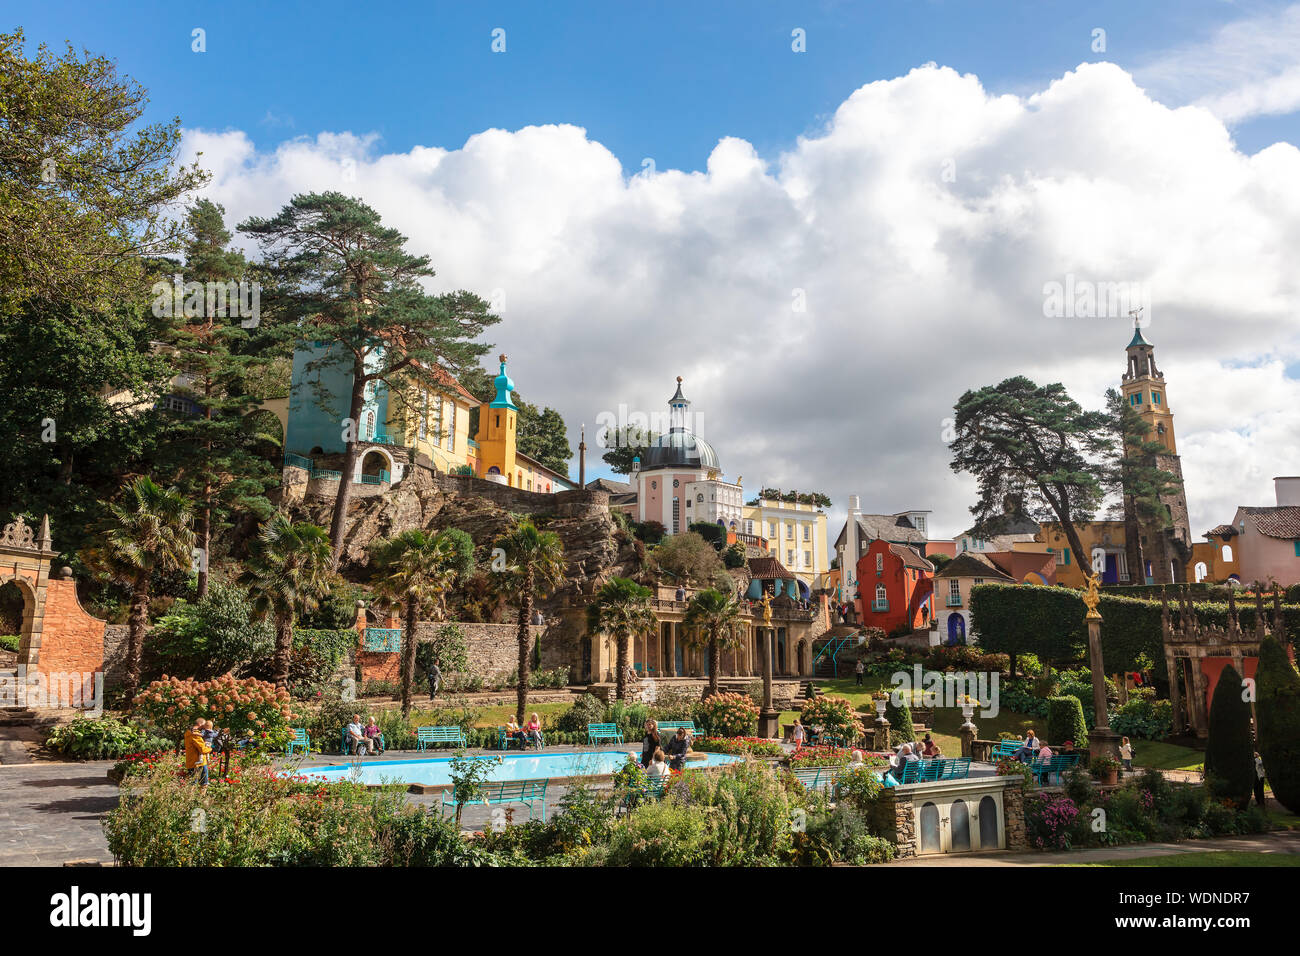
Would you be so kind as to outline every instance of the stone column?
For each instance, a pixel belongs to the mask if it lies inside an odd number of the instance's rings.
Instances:
[[[874,724],[874,729],[873,750],[877,752],[886,752],[891,749],[889,738],[890,723],[883,715],[877,717]]]
[[[776,738],[780,736],[779,719],[779,712],[774,709],[772,680],[774,664],[774,633],[772,629],[765,628],[763,655],[763,706],[760,711],[758,736],[766,738]]]
[[[1172,731],[1175,735],[1182,733],[1186,726],[1182,707],[1181,676],[1181,661],[1171,650],[1167,649],[1165,656],[1169,681],[1173,720]]]
[[[961,755],[965,758],[972,758],[973,743],[977,736],[977,728],[973,723],[973,707],[963,707],[964,722],[958,731],[961,742]]]
[[[1089,640],[1089,652],[1093,685],[1096,725],[1089,735],[1089,746],[1090,754],[1095,757],[1106,754],[1118,760],[1119,744],[1119,736],[1109,729],[1105,685],[1105,677],[1100,638],[1100,615],[1090,616],[1096,612],[1091,612],[1087,621]]]
[[[1200,665],[1201,661],[1200,657],[1191,658],[1194,697],[1192,704],[1193,721],[1196,735],[1203,738],[1208,737],[1207,690],[1208,681]]]
[[[668,676],[678,676],[676,666],[676,622],[668,622],[667,654],[668,656]]]

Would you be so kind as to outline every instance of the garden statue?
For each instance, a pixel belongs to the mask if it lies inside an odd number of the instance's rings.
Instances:
[[[1099,588],[1100,580],[1100,575],[1095,572],[1085,576],[1087,586],[1083,594],[1083,600],[1087,609],[1086,620],[1102,620],[1101,615],[1097,609],[1100,598]]]

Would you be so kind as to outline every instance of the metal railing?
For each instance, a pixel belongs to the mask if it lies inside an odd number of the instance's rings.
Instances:
[[[948,595],[946,599],[946,607],[961,607],[962,603],[962,598],[959,596]]]
[[[813,673],[815,674],[818,661],[826,656],[831,662],[833,670],[833,676],[838,677],[838,653],[851,647],[856,647],[858,643],[858,634],[854,633],[843,637],[830,640],[821,647],[814,656],[812,663]]]
[[[873,600],[871,606],[872,612],[888,612],[889,608],[889,603],[887,599],[885,600]]]

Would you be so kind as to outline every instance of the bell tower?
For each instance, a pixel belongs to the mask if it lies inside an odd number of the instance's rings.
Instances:
[[[478,432],[475,439],[479,446],[479,459],[480,477],[500,476],[505,479],[505,483],[513,486],[515,480],[516,450],[516,433],[518,409],[513,400],[514,382],[506,372],[507,356],[503,354],[499,356],[499,374],[494,380],[496,394],[493,400],[480,406]]]
[[[1165,528],[1149,525],[1140,527],[1140,539],[1145,568],[1129,570],[1135,583],[1172,583],[1186,580],[1186,565],[1191,556],[1192,542],[1180,458],[1177,452],[1172,411],[1170,409],[1164,375],[1156,365],[1153,346],[1143,336],[1139,314],[1134,312],[1134,335],[1127,347],[1127,368],[1122,377],[1122,393],[1125,401],[1150,427],[1145,439],[1160,443],[1166,451],[1156,455],[1154,465],[1177,477],[1176,489],[1159,498],[1168,511],[1170,526]]]

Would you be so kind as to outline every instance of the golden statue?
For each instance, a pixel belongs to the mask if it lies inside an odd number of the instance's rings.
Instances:
[[[1087,586],[1083,593],[1083,600],[1087,609],[1086,620],[1103,620],[1097,608],[1100,600],[1099,585],[1102,577],[1097,571],[1089,575],[1085,575]]]
[[[765,592],[762,602],[763,612],[762,619],[765,626],[770,627],[772,622],[771,595]]]

